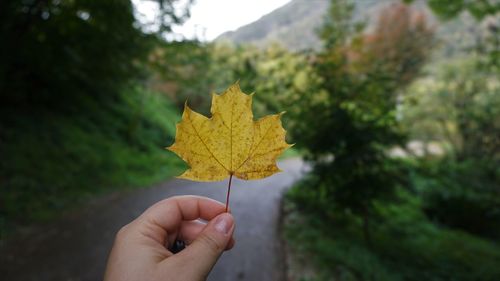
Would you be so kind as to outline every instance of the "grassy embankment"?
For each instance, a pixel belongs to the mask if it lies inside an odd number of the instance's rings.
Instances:
[[[63,210],[71,209],[94,196],[116,190],[147,186],[179,173],[185,165],[175,156],[163,149],[172,143],[175,135],[175,124],[180,118],[180,113],[165,96],[136,88],[127,90],[111,105],[101,104],[90,101],[82,107],[86,109],[77,115],[67,115],[43,112],[9,118],[3,125],[5,138],[0,149],[2,159],[0,173],[2,184],[0,191],[0,229],[8,230],[15,223],[28,223],[50,219]]]

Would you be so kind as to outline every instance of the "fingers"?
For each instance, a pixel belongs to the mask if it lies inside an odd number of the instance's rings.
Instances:
[[[181,196],[167,199],[159,202],[148,209],[138,218],[120,230],[115,241],[122,241],[114,246],[111,255],[120,261],[124,249],[128,251],[130,255],[134,257],[133,261],[142,260],[154,263],[154,268],[147,269],[162,278],[176,272],[177,280],[188,280],[199,281],[204,280],[224,250],[231,248],[234,244],[232,237],[234,230],[234,221],[232,215],[225,212],[225,206],[221,203],[204,197],[188,196]],[[184,239],[188,244],[187,248],[175,255],[168,251],[166,246],[174,241],[166,244],[167,240]],[[210,222],[207,223],[197,221],[199,218]],[[138,255],[143,255],[139,259]],[[136,267],[135,263],[132,268]]]
[[[163,261],[160,265],[170,263],[175,263],[175,266],[179,268],[189,267],[185,271],[188,276],[184,276],[185,280],[204,280],[224,250],[229,246],[234,230],[234,220],[231,214],[227,213],[222,213],[209,222],[203,230],[196,237],[194,241],[185,249],[179,253]],[[193,227],[190,231],[195,231]]]
[[[207,224],[202,222],[196,221],[187,221],[182,223],[180,230],[179,235],[177,239],[184,241],[187,245],[191,244],[202,231],[206,226]]]
[[[210,220],[222,213],[225,212],[225,205],[217,201],[208,198],[195,196],[176,196],[161,201],[152,206],[143,213],[138,219],[141,228],[151,230],[150,236],[156,238],[160,243],[164,243],[169,233],[171,234],[177,231],[183,221],[189,221],[201,218],[205,220]]]
[[[186,221],[198,219],[210,220],[219,214],[225,212],[225,205],[217,201],[208,198],[196,196],[176,196],[161,201],[155,204],[144,212],[143,216],[149,219],[152,219],[166,230],[177,229],[182,221]]]
[[[179,232],[179,234],[177,239],[184,241],[188,245],[192,243],[199,235],[206,226],[208,224],[198,221],[184,221],[186,222],[182,222]],[[229,250],[233,247],[235,242],[233,238],[232,237],[229,243],[225,250]]]

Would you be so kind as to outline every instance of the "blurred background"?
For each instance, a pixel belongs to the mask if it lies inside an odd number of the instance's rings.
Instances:
[[[166,182],[186,167],[179,158],[163,149],[172,143],[185,100],[197,111],[208,115],[211,91],[219,93],[238,80],[244,93],[254,92],[254,113],[256,117],[287,110],[283,118],[289,141],[297,146],[284,157],[302,163],[311,170],[299,180],[289,181],[280,198],[280,218],[272,224],[281,230],[275,240],[284,241],[283,280],[500,280],[500,2],[496,0],[331,0],[220,1],[196,0],[5,0],[0,2],[0,248],[10,264],[17,258],[20,236],[36,240],[51,225],[90,208],[111,197]],[[50,279],[39,275],[37,280],[96,280],[92,277]]]

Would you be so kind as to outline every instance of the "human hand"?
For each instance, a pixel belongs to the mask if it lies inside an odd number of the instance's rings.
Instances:
[[[148,209],[140,216],[129,224],[123,227],[118,233],[109,257],[104,281],[140,281],[144,280],[159,281],[194,281],[205,280],[223,251],[231,249],[235,242],[232,237],[234,230],[234,221],[232,215],[225,212],[225,206],[221,203],[204,197],[188,196],[177,196],[160,201]],[[168,250],[176,240],[183,240],[188,246],[176,255]],[[208,221],[206,224],[195,220],[202,219]]]

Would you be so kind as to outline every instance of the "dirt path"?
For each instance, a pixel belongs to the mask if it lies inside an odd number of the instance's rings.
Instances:
[[[22,233],[0,250],[0,274],[2,280],[10,281],[27,280],[90,280],[101,280],[105,265],[105,261],[116,231],[122,226],[136,217],[152,204],[164,198],[176,195],[195,194],[209,197],[223,202],[225,198],[225,183],[197,183],[174,179],[152,188],[134,191],[101,199],[89,205],[85,211],[69,215],[59,222]],[[303,163],[296,158],[280,162],[280,167],[284,172],[262,180],[246,182],[235,179],[231,193],[231,204],[237,225],[235,237],[237,246],[229,253],[225,253],[210,275],[209,280],[217,281],[250,280],[283,280],[283,257],[278,235],[279,206],[283,191],[299,178],[303,169]]]

